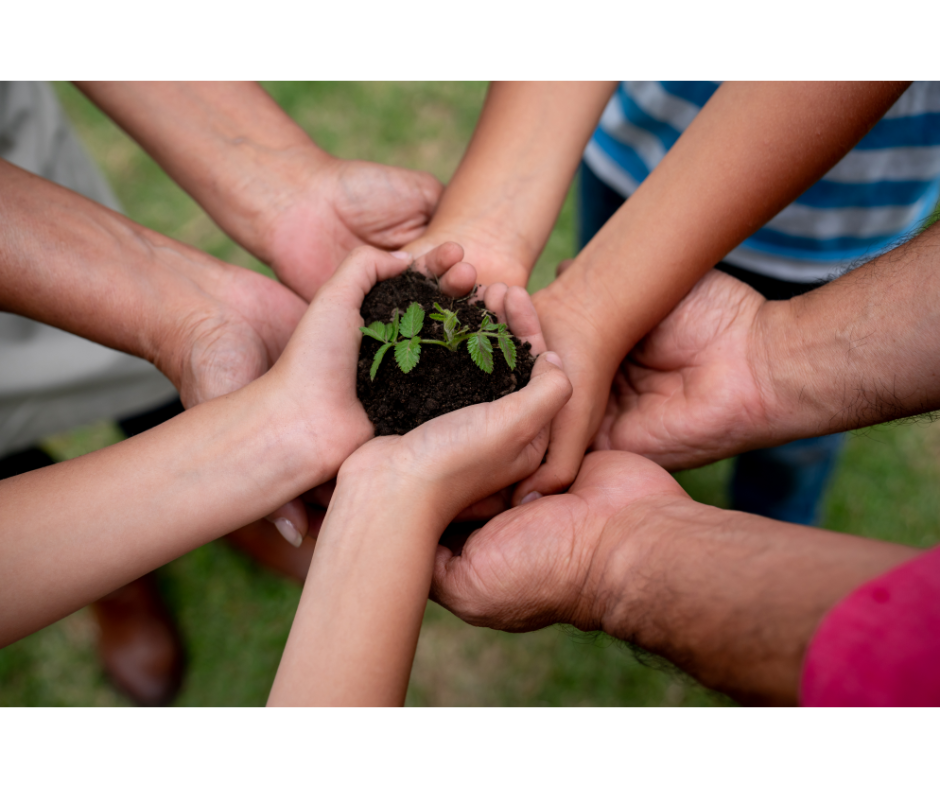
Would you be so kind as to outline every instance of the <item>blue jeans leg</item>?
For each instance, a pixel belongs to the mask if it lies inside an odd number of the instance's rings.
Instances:
[[[738,456],[731,485],[731,505],[734,509],[798,524],[819,525],[821,513],[821,503],[845,437],[843,433],[799,440],[782,446],[748,452]]]

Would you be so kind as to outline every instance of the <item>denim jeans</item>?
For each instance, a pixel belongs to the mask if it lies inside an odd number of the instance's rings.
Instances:
[[[821,517],[821,504],[844,440],[843,433],[799,440],[782,446],[748,452],[736,458],[730,490],[731,506],[737,510],[804,525],[818,525]],[[625,198],[602,182],[583,162],[580,168],[577,207],[579,248],[583,248],[624,202]],[[817,286],[788,283],[748,272],[726,263],[719,263],[720,269],[744,281],[772,300],[792,297]]]

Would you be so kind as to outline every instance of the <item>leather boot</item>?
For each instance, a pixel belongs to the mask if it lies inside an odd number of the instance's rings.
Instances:
[[[159,595],[153,575],[149,574],[113,592],[90,606],[100,629],[99,652],[106,673],[115,686],[140,706],[167,706],[174,700],[181,686],[184,669],[184,655],[181,640],[166,608]]]

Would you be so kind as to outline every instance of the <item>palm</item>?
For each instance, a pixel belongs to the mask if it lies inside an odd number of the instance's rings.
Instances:
[[[739,452],[765,417],[764,404],[752,370],[749,352],[756,314],[765,300],[749,287],[727,275],[713,271],[703,278],[682,302],[635,349],[616,375],[607,410],[594,446],[636,452],[672,470],[696,467]]]
[[[546,497],[503,513],[470,536],[457,557],[445,547],[439,547],[431,597],[469,623],[514,632],[529,631],[560,622],[573,624],[582,629],[597,628],[596,611],[585,605],[597,553],[609,523],[620,511],[647,495],[685,495],[677,483],[664,469],[636,455],[618,452],[601,452],[587,457],[570,493]]]

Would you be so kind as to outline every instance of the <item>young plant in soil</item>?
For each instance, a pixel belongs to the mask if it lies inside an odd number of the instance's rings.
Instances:
[[[360,350],[357,379],[357,394],[379,435],[402,434],[430,419],[465,406],[497,399],[522,387],[528,382],[534,361],[528,343],[523,344],[489,312],[469,297],[455,300],[442,293],[435,282],[414,271],[407,271],[397,277],[378,283],[367,296],[360,311],[366,325]],[[383,360],[394,347],[395,364]]]
[[[420,361],[421,345],[438,345],[456,352],[461,343],[466,342],[470,357],[479,368],[488,374],[493,373],[493,350],[490,338],[496,340],[510,369],[515,369],[517,353],[507,326],[493,321],[489,312],[485,310],[480,329],[472,333],[468,326],[461,326],[456,313],[435,303],[436,312],[429,315],[430,319],[443,323],[444,340],[418,337],[424,325],[425,312],[419,303],[413,301],[399,321],[398,308],[393,309],[393,321],[387,324],[376,321],[369,326],[360,328],[363,333],[383,343],[376,353],[370,372],[370,378],[374,380],[385,353],[391,348],[395,348],[394,356],[400,370],[407,375]]]

